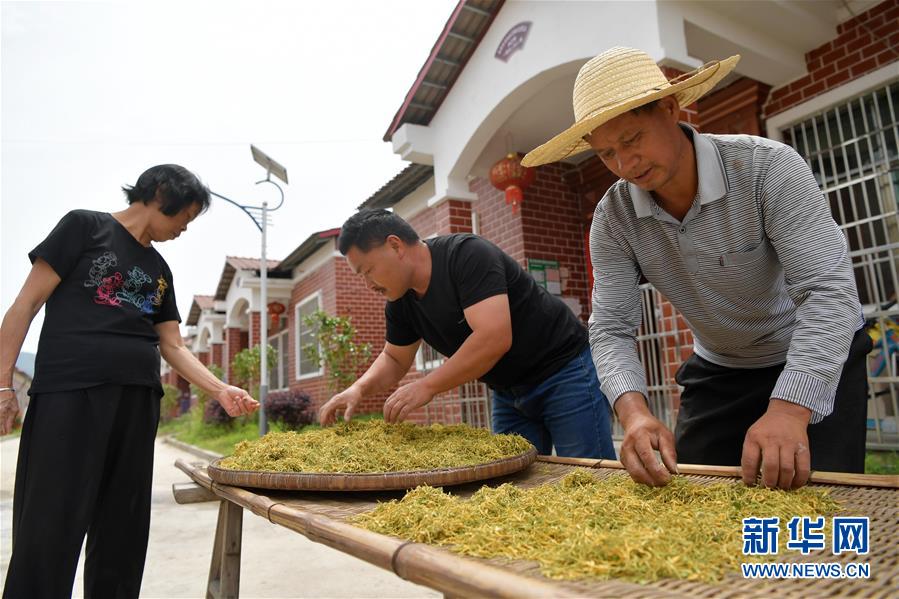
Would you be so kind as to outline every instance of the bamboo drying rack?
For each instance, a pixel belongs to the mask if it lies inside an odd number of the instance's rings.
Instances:
[[[644,585],[616,580],[552,581],[541,576],[535,563],[461,557],[443,548],[377,534],[347,523],[346,519],[374,508],[377,502],[401,497],[403,493],[317,492],[258,491],[215,483],[208,475],[205,464],[192,464],[179,460],[174,464],[194,482],[175,486],[175,499],[180,503],[220,500],[219,516],[209,576],[208,597],[238,597],[239,586],[241,530],[243,509],[319,542],[390,571],[404,579],[438,590],[451,597],[580,597],[591,596],[690,597],[702,596],[715,598],[764,596],[799,597],[844,595],[890,597],[899,578],[899,529],[899,476],[814,472],[810,484],[825,488],[845,506],[844,514],[870,516],[871,528],[871,578],[863,581],[838,579],[784,580],[746,580],[735,573],[716,585],[683,580],[667,579]],[[555,482],[576,467],[594,468],[601,477],[619,474],[623,467],[618,461],[540,456],[528,469],[494,480],[490,484],[508,482],[524,488]],[[722,477],[740,477],[739,468],[701,465],[679,465],[680,473],[704,485]],[[472,483],[451,489],[462,496],[473,494],[482,483]],[[838,561],[846,556],[829,556],[821,561]]]

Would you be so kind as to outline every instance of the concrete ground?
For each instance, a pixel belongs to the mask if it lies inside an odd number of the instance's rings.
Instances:
[[[243,545],[240,587],[241,597],[308,597],[312,598],[351,597],[440,597],[439,593],[427,588],[409,583],[384,570],[320,544],[315,543],[296,533],[272,524],[246,510],[243,521]],[[171,487],[174,482],[188,482],[187,477],[172,465],[177,458],[195,461],[197,457],[157,440],[153,488],[150,538],[141,596],[148,598],[204,597],[218,507],[217,503],[178,505],[173,500]],[[18,438],[0,441],[0,585],[5,579],[11,544],[11,512]],[[72,596],[83,597],[83,569],[80,563]]]

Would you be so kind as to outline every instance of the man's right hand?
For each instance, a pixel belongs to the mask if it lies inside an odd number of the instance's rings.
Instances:
[[[335,423],[337,409],[344,408],[343,419],[348,422],[352,417],[356,408],[363,398],[362,394],[355,386],[351,386],[342,392],[334,396],[319,409],[319,421],[322,426],[329,426]]]
[[[665,486],[670,480],[670,475],[677,473],[677,463],[674,437],[664,424],[652,415],[642,394],[635,392],[629,392],[620,396],[615,403],[615,410],[625,430],[625,436],[622,444],[620,459],[631,477],[636,482],[652,486]],[[653,450],[658,450],[665,465],[659,463]]]

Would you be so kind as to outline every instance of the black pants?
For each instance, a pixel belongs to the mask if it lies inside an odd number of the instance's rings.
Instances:
[[[765,412],[777,380],[783,369],[784,364],[758,369],[734,369],[713,364],[694,354],[681,367],[676,376],[677,383],[684,386],[675,434],[678,461],[682,463],[725,465],[740,465],[744,439],[747,431]],[[833,412],[818,423],[807,427],[812,470],[863,473],[864,469],[868,389],[867,384],[866,355],[872,348],[871,339],[863,329],[855,334],[838,385]]]
[[[153,388],[141,386],[103,385],[82,390],[37,394],[31,400],[21,434],[14,493],[13,518],[13,546],[3,595],[4,599],[34,599],[71,597],[81,545],[87,533],[84,585],[86,598],[135,598],[139,595],[149,531],[154,442],[159,415],[159,395]]]

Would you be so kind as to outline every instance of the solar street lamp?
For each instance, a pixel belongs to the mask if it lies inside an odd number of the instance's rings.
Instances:
[[[287,169],[256,147],[251,144],[251,153],[254,161],[266,169],[266,178],[256,182],[256,184],[268,183],[274,186],[280,193],[280,200],[276,206],[270,208],[264,200],[260,206],[241,204],[211,190],[211,194],[237,207],[250,217],[261,233],[261,253],[260,276],[261,305],[260,312],[260,352],[259,425],[259,436],[265,435],[268,430],[267,416],[265,410],[265,402],[268,392],[268,380],[269,374],[267,365],[268,333],[268,320],[265,311],[267,304],[267,278],[268,270],[266,253],[267,245],[267,230],[269,213],[279,209],[284,204],[284,195],[283,190],[277,182],[272,180],[273,176],[281,180],[284,184],[288,184]]]

